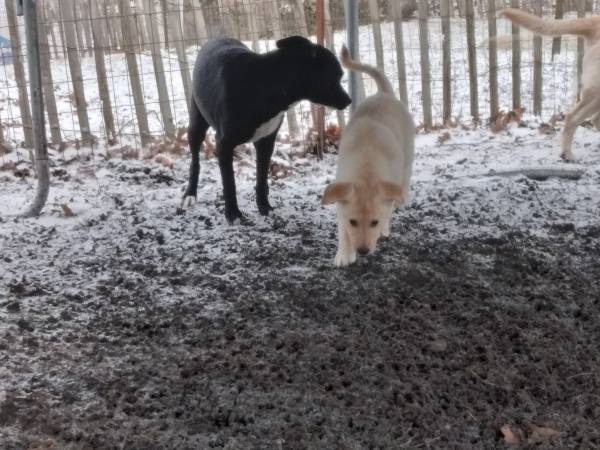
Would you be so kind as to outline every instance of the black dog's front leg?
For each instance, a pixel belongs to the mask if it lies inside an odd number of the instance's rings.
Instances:
[[[233,155],[234,145],[224,140],[219,140],[217,143],[217,151],[220,170],[222,179],[224,200],[225,202],[225,215],[229,224],[233,224],[238,218],[242,223],[246,223],[246,218],[238,208],[235,181],[233,167]]]
[[[256,200],[259,211],[261,215],[268,215],[273,208],[270,204],[268,198],[269,194],[268,179],[269,167],[272,154],[273,154],[275,141],[279,128],[279,126],[276,131],[270,135],[263,138],[254,143],[255,148],[257,153],[256,157],[257,163],[256,186]]]

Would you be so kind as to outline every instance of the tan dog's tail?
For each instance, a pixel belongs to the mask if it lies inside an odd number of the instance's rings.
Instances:
[[[536,33],[551,36],[558,36],[566,34],[576,35],[591,38],[599,32],[600,25],[600,21],[595,17],[566,20],[561,20],[543,19],[539,17],[521,10],[513,8],[508,8],[500,11],[500,16],[506,17],[513,22]]]
[[[364,64],[359,63],[351,59],[347,47],[343,45],[340,56],[340,59],[343,66],[352,70],[365,73],[373,78],[377,85],[379,92],[394,94],[393,88],[386,76],[374,67]]]

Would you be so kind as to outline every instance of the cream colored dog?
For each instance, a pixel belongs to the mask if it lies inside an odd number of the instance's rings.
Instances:
[[[565,161],[573,160],[572,143],[575,131],[584,120],[591,117],[595,126],[600,130],[600,16],[568,20],[547,20],[517,9],[510,8],[502,10],[500,15],[506,17],[513,22],[532,31],[543,35],[558,36],[565,34],[575,35],[585,38],[585,51],[583,59],[581,100],[575,106],[566,116],[564,128],[562,132],[562,147],[561,156]]]
[[[356,262],[357,254],[365,255],[375,250],[379,236],[389,236],[391,218],[394,207],[408,203],[414,153],[415,125],[405,105],[395,97],[389,80],[375,68],[351,60],[347,49],[343,46],[340,58],[343,66],[353,70],[366,73],[374,79],[378,88],[378,93],[365,99],[357,108],[343,133],[340,145],[336,181],[327,187],[322,198],[322,204],[337,203],[339,245],[335,260],[336,266],[344,266]]]

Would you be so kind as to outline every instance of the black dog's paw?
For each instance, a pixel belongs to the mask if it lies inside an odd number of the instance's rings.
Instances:
[[[274,210],[274,206],[273,208],[268,201],[263,201],[265,202],[259,202],[257,203],[258,209],[260,214],[264,216],[268,216],[270,212],[270,211]]]
[[[226,219],[229,225],[234,225],[238,224],[243,225],[252,225],[253,223],[249,218],[238,209],[237,208],[232,210],[226,210],[225,213]]]

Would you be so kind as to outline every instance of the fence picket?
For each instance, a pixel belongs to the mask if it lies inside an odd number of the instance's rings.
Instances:
[[[141,141],[143,146],[147,145],[150,141],[151,136],[149,130],[146,107],[143,94],[135,51],[137,47],[136,31],[130,4],[128,0],[119,0],[119,7],[122,23],[123,41],[131,88],[134,101],[134,105]]]
[[[512,108],[515,110],[521,107],[521,98],[520,94],[521,90],[521,52],[520,31],[520,27],[512,22],[511,28],[512,30]],[[519,8],[520,0],[511,0],[511,7],[515,8]]]
[[[27,88],[28,84],[22,59],[23,54],[16,13],[14,0],[5,0],[6,9],[11,43],[11,49],[13,57],[13,64],[16,82],[17,82],[22,125],[24,134],[26,148],[33,148],[34,143],[33,138],[32,119]]]
[[[450,121],[452,112],[451,108],[451,31],[450,22],[451,0],[441,0],[440,9],[442,24],[442,37],[443,83],[443,112],[442,116],[444,125]]]
[[[90,14],[96,71],[98,82],[98,87],[104,123],[105,131],[109,143],[115,139],[116,132],[115,127],[107,75],[105,64],[105,47],[107,43],[105,40],[108,36],[103,25],[104,19],[98,4],[96,0],[90,0]]]
[[[420,44],[421,66],[422,99],[423,109],[423,122],[426,129],[430,129],[433,125],[432,114],[431,91],[431,76],[429,55],[428,20],[428,0],[419,0],[418,8],[419,24],[419,38]]]
[[[408,100],[407,85],[404,46],[402,19],[402,11],[400,2],[393,1],[389,3],[391,9],[391,13],[394,23],[394,28],[395,48],[397,63],[398,83],[400,98],[407,106],[408,104]]]
[[[541,115],[542,109],[542,82],[543,84],[542,75],[543,64],[542,43],[542,37],[535,33],[533,40],[533,56],[534,60],[533,83],[533,111],[534,115]],[[533,0],[533,11],[535,15],[542,16],[542,0]]]
[[[475,21],[473,0],[465,0],[466,14],[467,52],[468,50],[469,74],[470,98],[470,111],[474,121],[479,122],[478,86],[477,69],[477,61],[475,35]]]
[[[41,72],[44,100],[44,104],[48,117],[48,121],[50,128],[52,144],[60,144],[62,140],[59,119],[54,91],[54,85],[51,67],[51,58],[50,49],[48,41],[48,30],[46,24],[47,19],[41,2],[36,4],[38,23],[39,53],[41,68]]]
[[[488,18],[489,56],[489,80],[490,102],[490,118],[492,122],[497,116],[499,112],[498,85],[498,68],[497,45],[497,34],[496,11],[496,0],[488,0]]]

